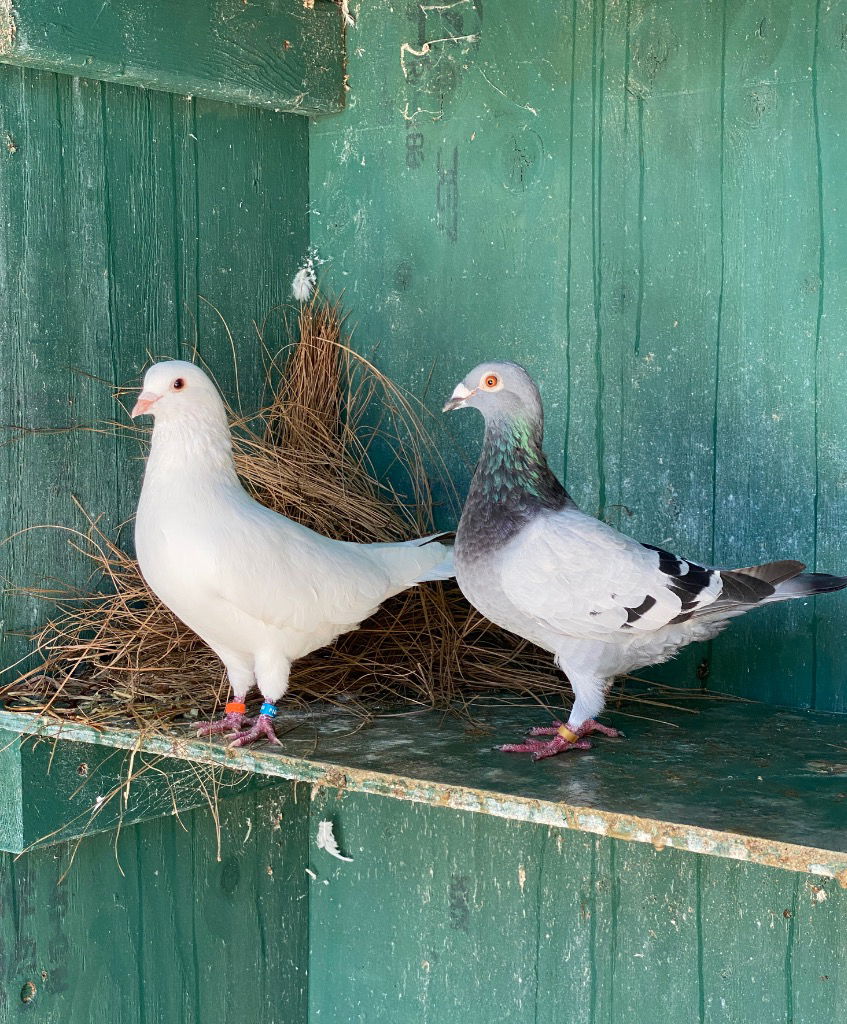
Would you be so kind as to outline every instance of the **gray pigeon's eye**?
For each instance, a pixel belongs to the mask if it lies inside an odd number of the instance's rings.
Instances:
[[[185,382],[183,378],[177,378],[173,381],[172,388],[175,392],[181,390],[185,387]]]
[[[499,379],[495,374],[490,374],[485,377],[484,382],[484,387],[488,389],[492,389],[496,388],[499,383]]]

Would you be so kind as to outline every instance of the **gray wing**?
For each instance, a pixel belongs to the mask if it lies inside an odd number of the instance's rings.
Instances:
[[[708,569],[651,546],[641,544],[597,520],[573,508],[539,517],[524,529],[508,547],[501,561],[501,584],[510,602],[523,613],[572,636],[602,640],[631,631],[651,632],[711,610],[717,613],[724,586],[720,570]],[[752,591],[759,581],[751,580]]]

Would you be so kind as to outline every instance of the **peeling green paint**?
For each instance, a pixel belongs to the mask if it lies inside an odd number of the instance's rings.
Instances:
[[[697,716],[677,715],[680,725],[669,741],[662,730],[638,720],[627,726],[628,740],[600,743],[588,754],[557,758],[551,767],[501,755],[436,712],[410,719],[401,732],[393,719],[378,719],[364,728],[335,713],[292,716],[298,725],[283,736],[283,753],[265,747],[234,751],[221,742],[194,739],[183,732],[145,737],[132,730],[104,729],[54,722],[23,714],[0,713],[0,728],[76,742],[141,750],[169,757],[311,784],[313,796],[324,789],[365,794],[530,823],[652,846],[656,850],[672,849],[834,878],[847,885],[847,829],[838,819],[840,804],[830,802],[828,791],[814,792],[821,782],[818,756],[812,771],[803,759],[807,748],[820,755],[829,737],[838,738],[845,728],[838,716],[806,715],[742,703],[712,704]],[[706,777],[714,769],[718,774],[704,796],[689,788],[690,802],[681,804],[669,780],[674,770],[683,776],[683,786],[692,787],[695,776]],[[499,736],[518,729],[522,713],[498,711],[475,716]],[[722,735],[748,735],[750,751],[732,756],[713,743],[713,730]],[[759,738],[770,736],[774,751],[783,750],[782,763],[771,756],[772,782],[756,774],[764,755]],[[555,798],[561,777],[574,793],[596,791],[595,807]],[[293,756],[291,752],[315,748],[315,728],[320,739],[321,755]],[[787,752],[781,736],[786,732],[794,737],[794,748]],[[725,820],[726,828],[702,824]],[[745,775],[742,764],[755,755]],[[799,786],[808,787],[798,804]],[[819,834],[820,846],[807,841]]]

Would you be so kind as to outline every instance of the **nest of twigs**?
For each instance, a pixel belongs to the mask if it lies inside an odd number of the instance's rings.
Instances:
[[[296,342],[266,363],[271,401],[258,415],[248,418],[232,415],[235,458],[244,485],[262,503],[329,536],[356,541],[392,541],[434,532],[434,511],[426,467],[440,464],[421,417],[426,413],[345,343],[341,310],[318,295],[299,310]],[[33,711],[105,725],[134,721],[139,725],[218,713],[227,695],[227,683],[219,659],[150,592],[133,557],[91,519],[88,532],[71,541],[93,562],[92,590],[32,589],[56,610],[33,640],[40,665],[0,689],[6,709]],[[332,646],[294,663],[290,695],[295,700],[343,701],[347,710],[361,710],[379,700],[398,699],[426,707],[456,706],[485,691],[561,695],[564,683],[551,668],[549,657],[485,621],[469,607],[454,584],[424,584],[390,600],[358,630],[343,636]]]
[[[231,415],[236,463],[244,485],[263,504],[328,536],[355,541],[392,541],[433,533],[435,516],[428,473],[442,465],[424,424],[425,411],[346,344],[341,308],[317,295],[299,310],[295,342],[265,362],[270,401],[255,417]],[[165,726],[176,719],[214,716],[226,701],[228,685],[219,659],[149,591],[132,556],[92,518],[87,532],[71,541],[92,562],[91,590],[65,588],[28,590],[49,602],[54,614],[33,640],[39,665],[0,688],[5,709],[42,713],[98,725]],[[546,654],[486,621],[468,606],[455,584],[424,584],[392,599],[358,630],[342,636],[335,644],[293,664],[289,700],[339,702],[349,711],[365,714],[387,701],[428,708],[468,709],[475,701],[496,695],[562,704],[569,690]],[[133,426],[112,424],[113,429],[137,431]],[[662,705],[644,695],[632,699]]]

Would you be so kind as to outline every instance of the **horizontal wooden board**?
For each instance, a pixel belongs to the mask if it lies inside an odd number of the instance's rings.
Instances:
[[[205,0],[183,0],[177,7],[168,0],[76,0],[58,5],[50,0],[1,0],[0,5],[0,61],[74,75],[188,95],[305,114],[325,113],[341,109],[344,99],[344,23],[338,7],[324,0],[308,5],[299,0],[240,0],[210,3]]]
[[[366,725],[338,713],[286,713],[282,748],[256,747],[235,752],[222,741],[197,740],[189,725],[143,740],[134,729],[97,731],[68,723],[59,725],[24,713],[0,712],[0,728],[149,753],[375,795],[412,803],[425,803],[651,845],[837,877],[847,884],[847,807],[839,797],[847,767],[841,754],[844,727],[840,716],[787,711],[741,702],[712,700],[689,705],[694,712],[637,706],[615,712],[612,720],[628,732],[624,740],[597,739],[594,748],[534,763],[526,756],[502,754],[493,745],[519,738],[527,727],[549,720],[539,708],[475,707],[473,725],[437,712],[378,717]]]

